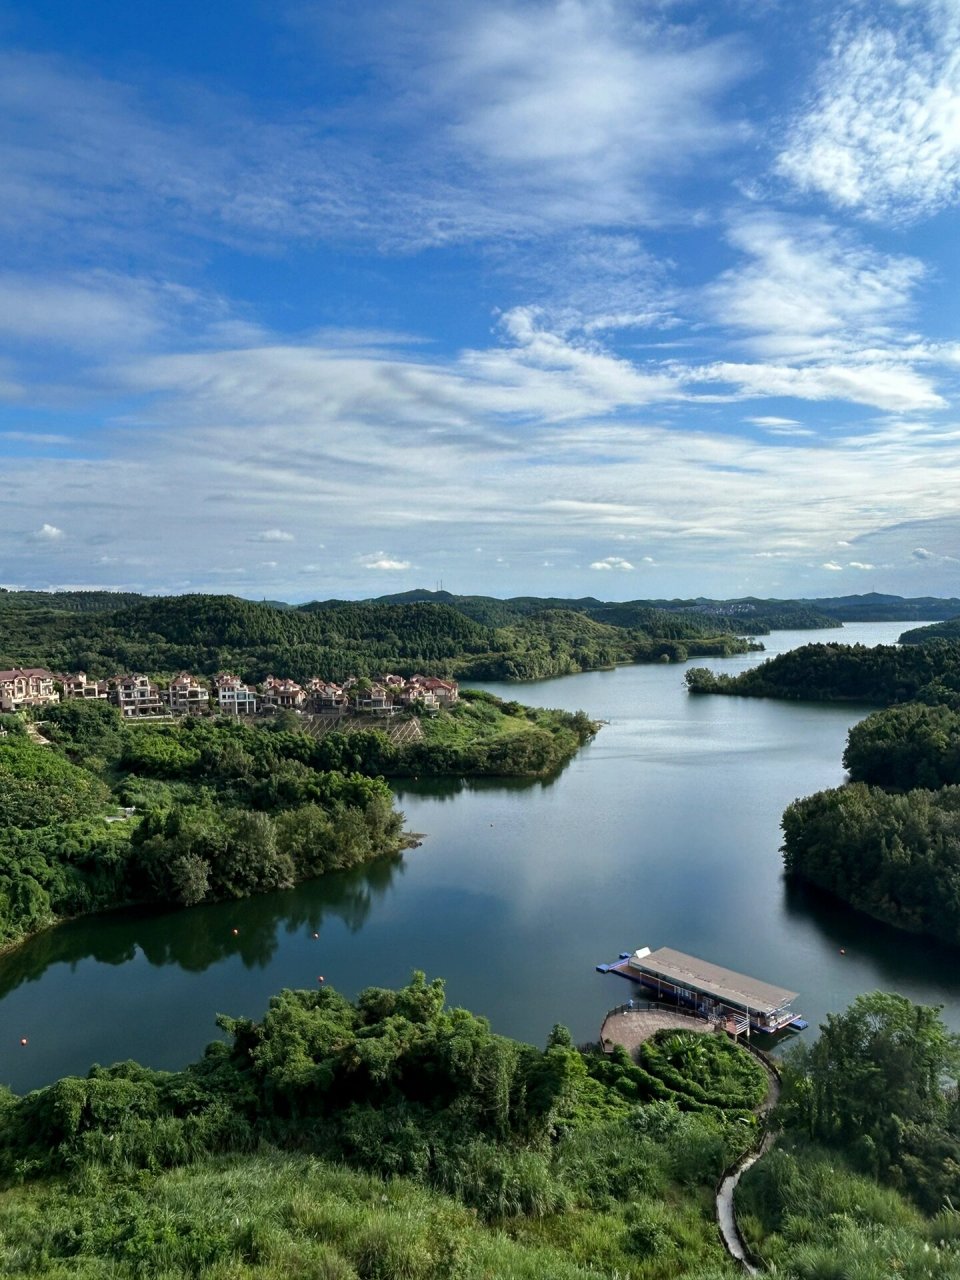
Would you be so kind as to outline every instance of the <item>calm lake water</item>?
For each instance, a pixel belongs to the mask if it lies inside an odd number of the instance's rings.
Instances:
[[[537,705],[582,709],[609,722],[558,778],[548,783],[405,784],[397,789],[409,828],[426,836],[405,858],[256,899],[165,914],[118,914],[73,922],[38,937],[0,961],[0,1080],[19,1092],[119,1059],[132,1058],[155,1067],[176,1068],[196,1058],[217,1033],[215,1013],[258,1016],[281,987],[313,987],[319,975],[351,997],[365,985],[402,985],[416,967],[447,980],[448,1000],[486,1015],[499,1032],[541,1044],[555,1021],[569,1025],[577,1041],[596,1039],[604,1012],[629,996],[633,985],[593,968],[639,946],[671,946],[801,992],[795,1007],[814,1024],[864,991],[883,987],[944,1008],[947,1021],[960,1030],[960,953],[903,935],[786,886],[781,876],[779,819],[791,799],[842,782],[841,755],[848,729],[865,710],[686,695],[681,666],[655,664],[525,684],[484,686],[499,694]],[[830,632],[780,632],[764,639],[769,655],[812,641],[892,642],[908,623],[853,625]],[[741,655],[707,664],[726,671],[742,670],[768,655]]]

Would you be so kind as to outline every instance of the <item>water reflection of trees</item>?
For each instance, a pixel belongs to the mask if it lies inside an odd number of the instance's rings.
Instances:
[[[407,797],[444,801],[450,801],[465,793],[506,793],[548,790],[554,786],[572,762],[567,760],[554,773],[542,778],[471,777],[453,778],[446,777],[417,780],[403,779],[390,779],[392,788],[400,804]]]
[[[0,959],[0,999],[27,982],[39,981],[48,969],[59,964],[75,965],[86,960],[117,966],[132,962],[139,952],[152,967],[175,965],[188,972],[197,973],[236,956],[246,968],[264,968],[276,953],[280,928],[290,935],[302,930],[320,934],[327,917],[339,918],[354,934],[362,928],[375,902],[381,898],[404,867],[399,856],[301,884],[294,889],[243,900],[168,912],[137,909],[88,917],[43,932]]]
[[[898,989],[903,983],[960,985],[956,981],[960,951],[936,940],[902,931],[859,912],[813,886],[787,881],[784,890],[784,905],[788,915],[813,924],[836,950],[844,949],[850,956],[866,957],[892,989]]]

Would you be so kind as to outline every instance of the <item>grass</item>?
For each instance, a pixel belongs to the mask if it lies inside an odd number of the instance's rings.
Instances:
[[[116,1179],[92,1166],[70,1184],[55,1182],[13,1189],[0,1196],[0,1274],[11,1276],[170,1280],[274,1280],[294,1276],[331,1280],[570,1280],[590,1275],[596,1280],[656,1280],[705,1275],[700,1264],[711,1261],[710,1276],[732,1276],[695,1213],[667,1209],[660,1200],[642,1198],[613,1215],[589,1211],[558,1215],[541,1223],[509,1222],[485,1227],[472,1212],[448,1198],[398,1179],[385,1181],[306,1157],[265,1155],[244,1159],[210,1160],[156,1176],[142,1173]]]

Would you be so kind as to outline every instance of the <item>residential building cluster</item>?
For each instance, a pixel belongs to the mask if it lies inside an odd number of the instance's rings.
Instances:
[[[143,674],[118,675],[106,680],[93,680],[84,673],[55,674],[41,668],[19,668],[0,672],[0,712],[72,699],[101,699],[116,705],[125,717],[149,717],[211,713],[247,715],[288,710],[321,714],[392,714],[411,709],[433,712],[458,702],[458,682],[420,675],[405,677],[388,674],[373,680],[349,676],[341,685],[316,677],[301,685],[289,679],[269,675],[258,688],[246,684],[233,674],[221,672],[208,682],[185,671],[176,676],[163,688]]]

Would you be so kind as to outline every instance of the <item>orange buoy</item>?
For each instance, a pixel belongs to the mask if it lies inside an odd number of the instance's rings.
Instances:
[[[20,1046],[27,1046],[28,1042],[27,1037],[20,1037]]]

